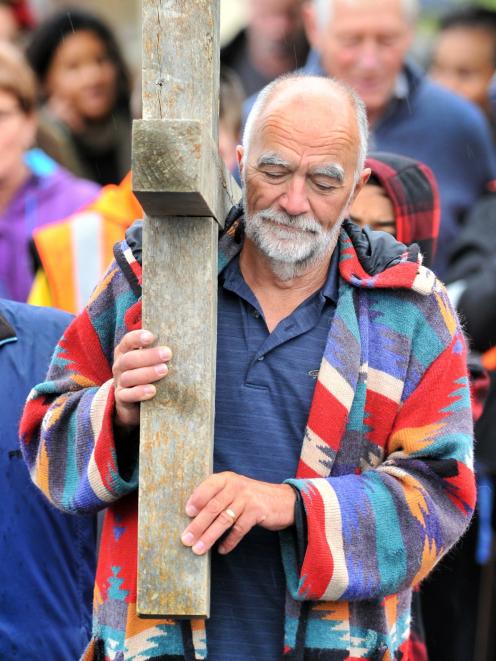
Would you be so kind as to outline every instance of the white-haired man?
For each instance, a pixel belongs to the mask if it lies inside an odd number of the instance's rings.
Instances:
[[[312,49],[303,72],[334,77],[352,86],[365,102],[371,130],[371,149],[406,155],[426,163],[433,170],[439,185],[442,209],[440,235],[434,269],[442,278],[445,273],[450,249],[467,212],[485,191],[488,183],[496,177],[495,153],[487,121],[476,107],[432,82],[412,63],[407,60],[407,53],[413,39],[418,7],[418,0],[311,0],[305,4],[303,13],[306,30]]]
[[[361,230],[343,218],[370,174],[364,167],[367,131],[364,106],[349,88],[328,78],[291,77],[276,81],[263,93],[253,111],[243,146],[237,149],[245,188],[244,205],[231,213],[219,245],[217,380],[213,475],[199,485],[184,504],[189,521],[181,540],[195,555],[212,551],[211,617],[208,622],[142,621],[136,616],[137,435],[140,402],[155,396],[155,382],[167,375],[170,347],[153,347],[154,336],[140,327],[141,226],[135,226],[116,250],[116,260],[90,306],[74,322],[60,342],[46,382],[36,387],[27,403],[21,427],[25,457],[38,484],[54,504],[78,513],[107,508],[96,580],[93,640],[85,659],[207,659],[214,661],[277,661],[281,659],[408,659],[411,586],[421,579],[464,530],[474,506],[474,484],[471,466],[471,422],[463,336],[441,284],[420,263],[417,247],[407,248],[388,235]]]

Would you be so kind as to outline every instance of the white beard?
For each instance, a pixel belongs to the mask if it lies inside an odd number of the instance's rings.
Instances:
[[[310,215],[306,214],[291,216],[281,211],[277,211],[271,208],[261,210],[252,215],[247,212],[247,205],[246,194],[244,194],[245,224],[245,234],[265,256],[268,260],[272,270],[277,277],[284,281],[292,279],[301,275],[321,261],[326,255],[330,255],[336,245],[342,222],[345,216],[345,209],[334,225],[328,230],[323,229],[320,223]]]

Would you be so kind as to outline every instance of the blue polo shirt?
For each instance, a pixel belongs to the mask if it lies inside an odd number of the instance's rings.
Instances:
[[[217,369],[214,463],[214,472],[229,470],[261,481],[280,483],[295,475],[316,380],[338,295],[338,252],[336,248],[324,287],[311,296],[269,334],[259,303],[240,272],[238,258],[234,259],[219,276]],[[256,526],[234,550],[225,557],[212,550],[211,618],[207,623],[208,661],[279,661],[282,653],[286,586],[280,553],[278,534]]]

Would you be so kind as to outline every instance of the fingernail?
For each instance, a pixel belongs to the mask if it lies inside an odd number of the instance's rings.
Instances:
[[[157,375],[162,376],[166,374],[168,370],[167,366],[165,364],[161,364],[155,367]]]
[[[153,340],[153,336],[151,332],[147,331],[143,331],[140,336],[140,341],[145,344],[149,343]]]
[[[218,548],[218,552],[221,554],[226,554],[226,548],[223,546],[219,546]]]
[[[169,360],[171,357],[171,350],[167,347],[161,347],[159,351],[160,358],[165,361]]]
[[[191,504],[187,504],[185,509],[187,516],[192,517],[197,516],[198,512],[198,510]]]
[[[201,541],[199,541],[192,547],[192,551],[196,554],[200,555],[201,554],[205,551],[205,544]]]
[[[151,396],[155,394],[155,390],[154,386],[148,385],[144,387],[144,394],[147,396]]]
[[[194,535],[190,532],[187,532],[182,535],[181,539],[184,545],[189,546],[191,545],[194,539]]]

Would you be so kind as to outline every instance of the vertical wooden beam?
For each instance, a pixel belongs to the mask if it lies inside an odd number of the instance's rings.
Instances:
[[[187,498],[198,484],[210,474],[212,465],[215,387],[217,267],[218,224],[214,218],[202,216],[189,204],[187,216],[171,215],[167,204],[167,185],[159,186],[160,173],[175,167],[178,158],[165,146],[152,157],[149,150],[152,139],[146,138],[147,120],[152,132],[157,130],[157,120],[197,120],[202,122],[209,139],[199,143],[190,155],[192,170],[212,154],[212,140],[216,145],[218,134],[219,41],[219,0],[143,0],[143,120],[133,146],[133,170],[136,192],[146,211],[143,244],[143,326],[158,335],[158,343],[171,346],[173,353],[169,374],[158,386],[156,399],[141,406],[137,613],[144,616],[209,617],[209,557],[198,557],[180,543],[180,535],[188,522],[184,509]],[[164,198],[163,209],[156,201]]]

